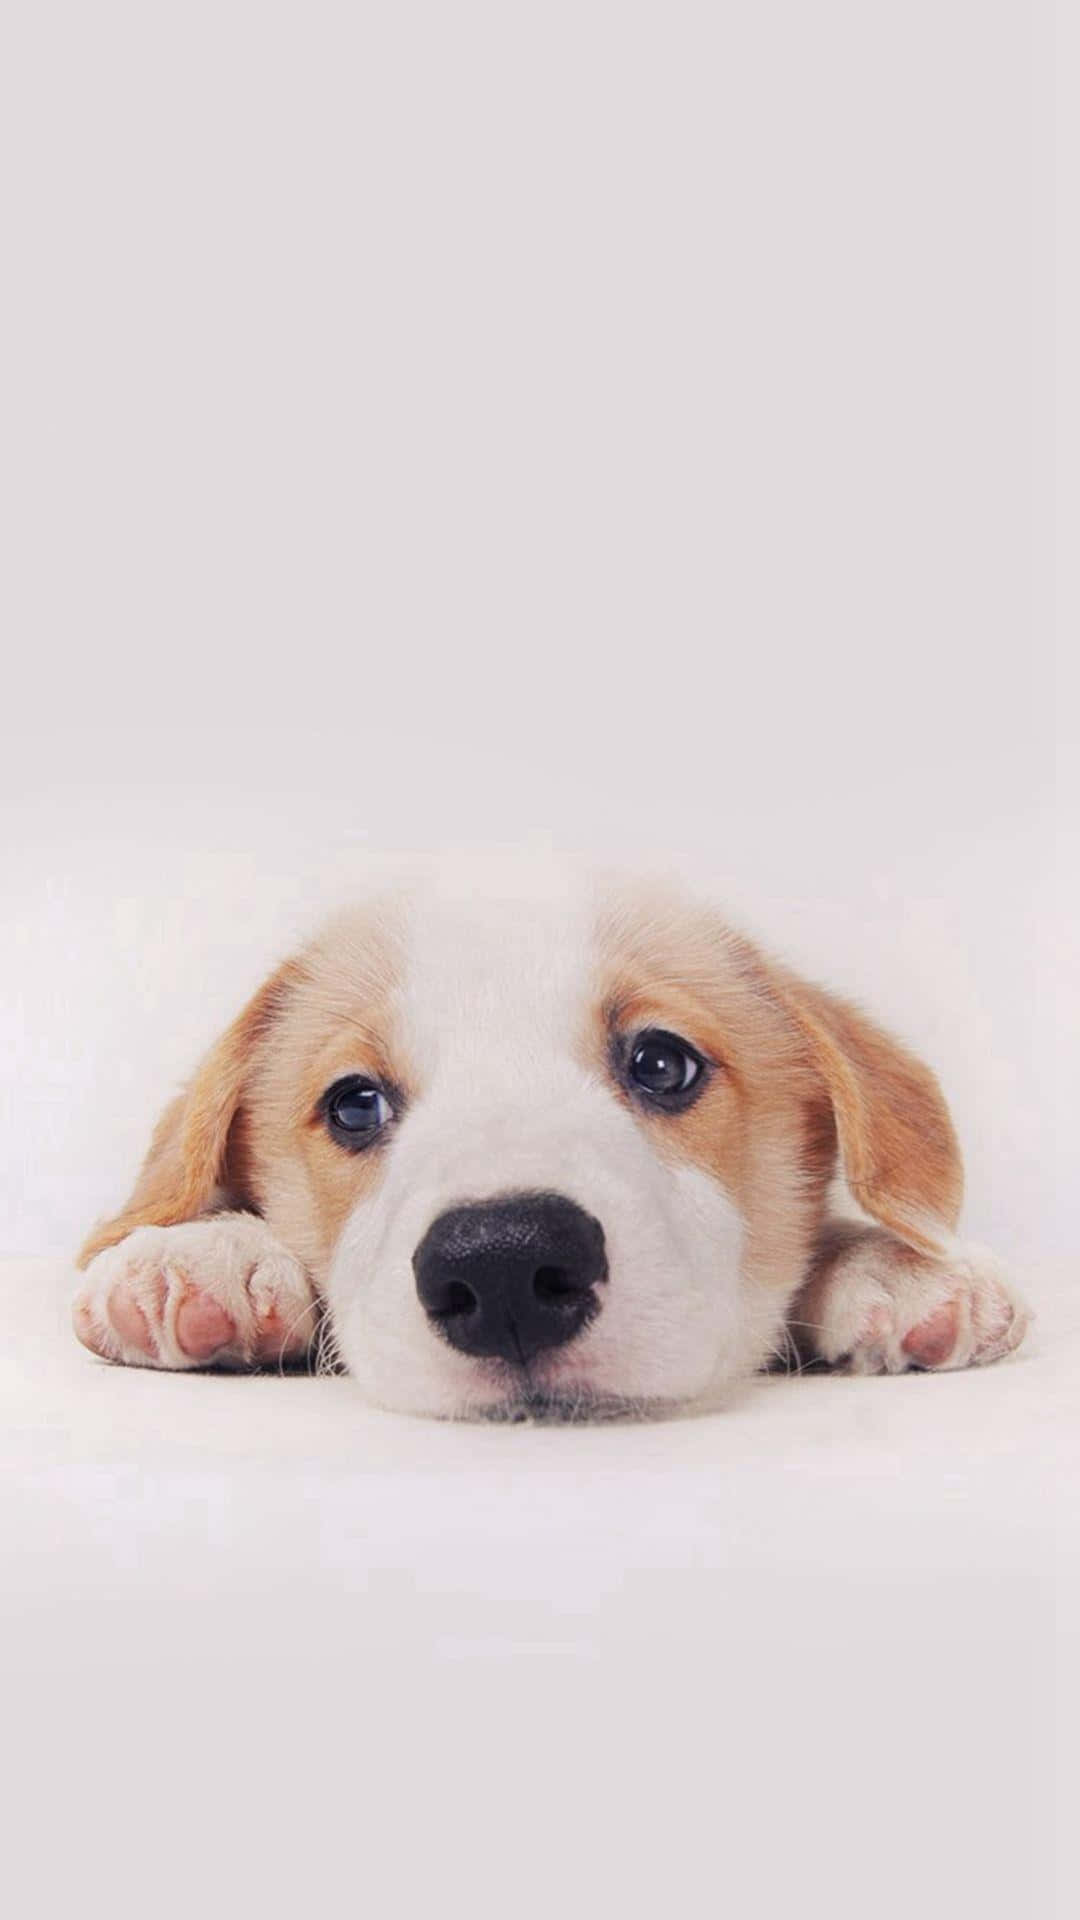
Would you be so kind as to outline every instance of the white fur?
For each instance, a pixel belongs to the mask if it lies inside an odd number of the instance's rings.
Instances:
[[[951,1240],[939,1259],[913,1255],[909,1261],[883,1260],[873,1239],[855,1246],[839,1263],[827,1291],[813,1343],[820,1356],[831,1364],[845,1363],[852,1373],[903,1373],[915,1363],[904,1342],[944,1308],[951,1310],[957,1331],[951,1351],[934,1366],[949,1370],[990,1363],[1018,1347],[1031,1320],[1028,1309],[1007,1278],[1000,1261],[987,1249]]]
[[[590,1014],[592,981],[588,892],[583,884],[547,876],[545,886],[509,900],[488,882],[464,903],[457,887],[440,891],[414,914],[402,1004],[406,1045],[424,1081],[423,1097],[397,1128],[378,1193],[357,1206],[343,1231],[328,1279],[328,1296],[340,1352],[370,1398],[396,1407],[444,1415],[495,1409],[508,1398],[503,1368],[453,1351],[429,1326],[415,1291],[411,1257],[428,1227],[446,1209],[516,1191],[554,1190],[574,1200],[603,1223],[613,1279],[601,1286],[602,1310],[583,1336],[534,1365],[534,1387],[569,1401],[683,1402],[748,1364],[740,1296],[741,1222],[720,1184],[702,1172],[662,1160],[610,1085],[580,1062],[582,1030]]]
[[[74,1306],[99,1353],[127,1364],[186,1370],[206,1363],[185,1351],[177,1335],[177,1316],[184,1301],[196,1293],[214,1301],[234,1321],[235,1339],[215,1357],[215,1363],[249,1364],[255,1359],[289,1358],[306,1351],[315,1330],[317,1303],[309,1280],[299,1261],[278,1243],[264,1222],[249,1214],[227,1213],[166,1228],[141,1226],[117,1245],[98,1254],[88,1268]],[[122,1338],[117,1308],[122,1303],[136,1306],[149,1332],[151,1346],[144,1348]]]
[[[74,1307],[78,1335],[99,1354],[140,1365],[258,1364],[305,1352],[319,1308],[302,1255],[329,1308],[334,1348],[369,1399],[394,1408],[442,1416],[511,1412],[540,1399],[563,1409],[654,1408],[706,1403],[787,1346],[784,1323],[804,1277],[809,1248],[804,1236],[762,1232],[760,1208],[752,1235],[722,1181],[678,1154],[619,1091],[602,1052],[596,894],[587,876],[563,863],[516,859],[443,863],[393,893],[380,926],[397,977],[389,1013],[412,1093],[377,1147],[377,1179],[364,1185],[328,1259],[316,1239],[304,1250],[306,1162],[292,1147],[278,1156],[267,1211],[272,1224],[232,1212],[168,1227],[142,1227],[92,1261]],[[577,1338],[534,1359],[526,1381],[502,1362],[456,1352],[430,1323],[417,1296],[412,1257],[433,1222],[448,1209],[528,1191],[558,1192],[596,1217],[605,1235],[609,1276],[596,1287],[602,1308]],[[985,1361],[1019,1344],[1026,1313],[989,1254],[952,1244],[934,1261],[877,1230],[838,1254],[803,1340],[819,1357],[865,1372]],[[796,1216],[803,1171],[792,1141],[780,1137],[758,1151],[779,1221]],[[177,1334],[177,1315],[195,1293],[228,1315],[236,1334],[221,1350],[186,1351]],[[908,1339],[942,1311],[956,1320],[956,1344],[939,1359],[920,1357]],[[348,981],[362,981],[371,958],[347,919],[329,941]]]

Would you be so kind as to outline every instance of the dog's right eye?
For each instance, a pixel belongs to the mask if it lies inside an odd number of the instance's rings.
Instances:
[[[670,1111],[680,1111],[693,1102],[706,1082],[707,1072],[703,1056],[687,1041],[665,1030],[650,1029],[638,1035],[632,1045],[626,1070],[630,1081],[652,1104]]]
[[[334,1083],[323,1097],[322,1105],[328,1132],[342,1145],[354,1151],[370,1144],[393,1115],[390,1103],[375,1082],[354,1074]]]

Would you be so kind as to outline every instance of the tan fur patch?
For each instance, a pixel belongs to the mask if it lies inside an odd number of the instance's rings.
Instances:
[[[637,1109],[662,1151],[677,1153],[711,1173],[739,1204],[747,1224],[750,1264],[761,1273],[790,1274],[792,1251],[809,1247],[824,1217],[826,1194],[840,1148],[847,1181],[859,1205],[914,1245],[932,1248],[934,1222],[951,1228],[959,1208],[963,1172],[952,1124],[934,1076],[902,1046],[846,1003],[802,982],[712,916],[662,902],[647,910],[626,900],[607,913],[599,929],[602,966],[590,1052],[610,1069],[610,1035],[658,1025],[691,1040],[716,1068],[699,1099],[680,1115]]]
[[[662,1114],[634,1101],[634,1108],[664,1154],[676,1154],[709,1172],[736,1201],[747,1227],[747,1272],[788,1285],[821,1219],[836,1146],[827,1103],[791,1027],[769,992],[763,963],[750,944],[713,917],[665,905],[647,912],[624,903],[600,925],[602,972],[593,1047],[602,1046],[607,1064],[612,1031],[627,1035],[651,1025],[666,1028],[693,1042],[714,1069],[699,1099],[682,1113]]]
[[[319,1280],[348,1211],[378,1179],[382,1156],[378,1145],[352,1155],[331,1140],[317,1114],[319,1096],[346,1072],[365,1072],[408,1089],[407,1063],[394,1054],[394,997],[401,966],[401,927],[391,905],[342,916],[300,954],[275,972],[211,1050],[188,1088],[165,1111],[126,1209],[94,1231],[80,1255],[80,1266],[142,1225],[172,1225],[226,1206],[257,1212]]]
[[[227,1159],[230,1133],[254,1055],[280,1016],[283,1006],[305,977],[302,962],[290,960],[280,967],[261,987],[207,1055],[188,1088],[168,1105],[159,1121],[128,1204],[119,1215],[97,1226],[82,1248],[76,1264],[84,1268],[97,1253],[121,1241],[139,1225],[167,1226],[198,1217],[210,1207],[217,1191],[228,1187]]]
[[[626,1100],[662,1154],[706,1170],[737,1204],[746,1227],[745,1274],[769,1287],[794,1285],[822,1222],[838,1146],[851,1190],[862,1207],[915,1246],[933,1247],[934,1223],[954,1224],[963,1177],[955,1137],[934,1075],[850,1006],[798,980],[709,913],[625,893],[614,898],[601,914],[591,1016],[582,1043],[589,1064]],[[403,909],[390,900],[341,917],[266,982],[208,1055],[189,1087],[165,1112],[127,1208],[90,1236],[80,1264],[143,1225],[170,1226],[227,1206],[255,1210],[320,1285],[345,1220],[362,1196],[375,1190],[385,1163],[385,1142],[351,1154],[328,1137],[318,1100],[333,1080],[357,1071],[398,1088],[403,1105],[423,1093],[403,1042],[400,1000],[405,944]],[[631,1098],[612,1069],[612,1041],[651,1026],[668,1028],[694,1043],[713,1069],[699,1099],[681,1113],[662,1114]]]
[[[963,1191],[963,1167],[958,1143],[941,1090],[933,1073],[895,1039],[882,1031],[855,1007],[774,967],[771,972],[778,997],[803,1033],[833,1106],[847,1182],[860,1207],[915,1246],[930,1250],[941,1244],[932,1231],[935,1223],[954,1229],[959,1215]]]

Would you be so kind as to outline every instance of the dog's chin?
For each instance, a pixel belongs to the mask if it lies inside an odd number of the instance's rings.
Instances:
[[[594,1369],[588,1356],[573,1356],[571,1365],[563,1357],[540,1356],[523,1366],[492,1357],[457,1357],[453,1369],[431,1365],[431,1353],[412,1379],[402,1366],[373,1375],[363,1353],[358,1367],[344,1348],[345,1370],[354,1375],[368,1404],[392,1412],[449,1423],[492,1425],[527,1424],[548,1426],[654,1422],[677,1419],[696,1410],[706,1383],[695,1378],[671,1381],[627,1378],[625,1388],[619,1383],[617,1369],[605,1364]]]
[[[639,1422],[669,1418],[680,1410],[674,1402],[656,1397],[644,1397],[599,1390],[582,1385],[571,1388],[544,1387],[525,1381],[514,1385],[498,1398],[462,1407],[453,1417],[457,1419],[506,1424],[528,1423],[550,1425]]]

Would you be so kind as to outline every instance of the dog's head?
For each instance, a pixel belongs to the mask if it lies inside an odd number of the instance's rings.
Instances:
[[[164,1118],[129,1210],[94,1237],[88,1254],[146,1223],[171,1224],[222,1205],[253,1209],[309,1268],[325,1300],[337,1352],[374,1402],[443,1415],[646,1408],[692,1403],[768,1358],[812,1249],[837,1159],[861,1208],[919,1246],[953,1224],[960,1199],[960,1157],[941,1095],[930,1072],[848,1006],[800,983],[707,911],[625,886],[565,878],[517,890],[504,880],[479,892],[429,879],[341,917],[262,987]]]

